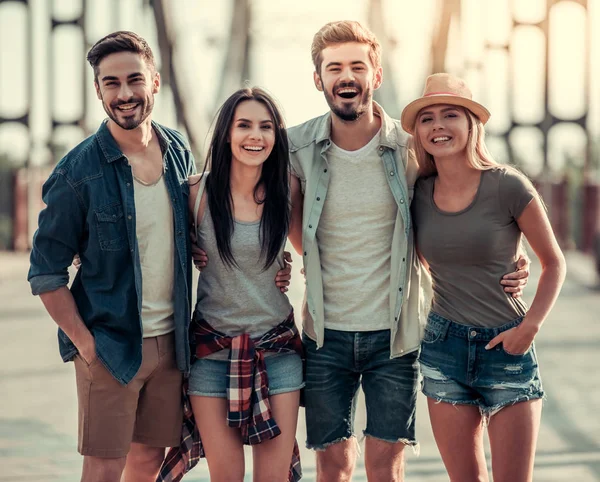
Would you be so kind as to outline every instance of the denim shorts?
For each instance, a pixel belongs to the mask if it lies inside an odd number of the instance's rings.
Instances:
[[[417,445],[415,438],[415,409],[418,375],[417,351],[390,360],[390,329],[370,332],[348,332],[325,329],[324,344],[319,350],[313,340],[303,335],[306,359],[305,409],[307,429],[307,447],[322,451],[330,445],[346,440],[354,435],[354,423],[357,391],[361,383],[365,397],[367,416],[365,435],[392,443],[402,442],[413,447]]]
[[[201,358],[196,360],[192,365],[189,380],[188,394],[193,395],[210,397],[227,398],[227,372],[229,361],[225,360]],[[302,358],[296,353],[280,353],[264,357],[269,385],[269,396],[300,390],[304,387]]]
[[[497,328],[483,328],[459,324],[430,311],[424,336],[419,360],[422,374],[422,391],[426,396],[441,402],[456,404],[476,405],[484,416],[492,415],[505,406],[511,404],[544,397],[535,348],[533,344],[527,352],[521,355],[508,354],[500,344],[489,350],[484,349],[487,343],[500,333],[519,325],[523,318],[519,318]]]

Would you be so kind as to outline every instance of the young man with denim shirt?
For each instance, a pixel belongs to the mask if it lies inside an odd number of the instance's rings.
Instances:
[[[357,22],[342,21],[326,24],[314,37],[312,48],[315,85],[325,96],[331,112],[288,130],[292,170],[301,182],[303,196],[302,251],[306,280],[306,289],[302,312],[307,365],[305,395],[308,448],[317,449],[317,482],[351,481],[357,453],[353,427],[357,388],[360,382],[365,394],[367,417],[365,448],[365,467],[369,481],[403,481],[405,445],[417,447],[414,430],[420,326],[425,323],[430,299],[429,279],[416,256],[409,208],[418,167],[414,157],[408,155],[407,140],[399,121],[390,118],[372,99],[373,92],[382,82],[381,49],[375,36]]]
[[[153,482],[164,457],[164,448],[179,443],[182,416],[181,397],[182,374],[189,374],[190,350],[188,340],[191,292],[191,270],[187,206],[188,176],[195,172],[195,163],[189,148],[181,134],[151,121],[154,98],[160,87],[160,76],[156,70],[152,53],[145,40],[131,32],[116,32],[100,40],[90,50],[87,58],[94,69],[96,90],[109,119],[101,124],[97,132],[77,146],[58,163],[43,189],[43,198],[47,206],[40,214],[39,227],[34,237],[29,278],[33,294],[39,295],[49,313],[59,326],[59,348],[64,361],[75,360],[79,410],[79,451],[84,457],[82,482],[120,482]],[[82,265],[69,291],[67,269],[77,252]]]

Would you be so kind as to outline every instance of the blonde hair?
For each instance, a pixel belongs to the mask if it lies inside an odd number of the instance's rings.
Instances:
[[[496,162],[488,150],[484,142],[485,134],[485,129],[483,124],[470,110],[460,107],[465,113],[467,117],[469,126],[469,131],[466,148],[466,156],[469,165],[478,170],[486,170],[498,167],[507,167]],[[437,173],[437,169],[432,155],[425,150],[417,134],[418,124],[414,128],[415,134],[413,138],[415,153],[419,166],[419,175],[424,177],[432,175]]]
[[[312,60],[317,73],[321,74],[322,51],[326,48],[334,44],[338,44],[350,42],[355,42],[370,45],[369,57],[375,69],[379,68],[381,64],[381,47],[375,35],[369,30],[358,22],[345,20],[327,23],[314,35],[311,50]]]
[[[485,143],[485,129],[483,124],[478,117],[473,114],[468,108],[460,107],[465,113],[467,117],[469,126],[469,132],[466,147],[466,155],[468,164],[473,168],[479,170],[488,170],[496,168],[501,168],[519,175],[530,185],[533,186],[532,182],[526,175],[516,168],[512,166],[504,164],[500,164],[494,160]],[[427,177],[438,173],[433,156],[425,150],[420,140],[417,132],[418,128],[418,123],[416,123],[414,128],[413,145],[417,162],[419,166],[419,177]],[[536,197],[545,206],[537,190],[533,189]]]

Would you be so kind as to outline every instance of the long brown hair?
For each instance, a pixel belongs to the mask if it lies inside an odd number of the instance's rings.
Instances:
[[[213,222],[219,255],[225,265],[231,268],[237,266],[231,247],[231,238],[234,228],[233,203],[230,184],[232,153],[228,138],[236,110],[240,103],[251,100],[257,101],[265,106],[272,117],[275,136],[275,142],[272,152],[262,166],[260,177],[254,189],[254,201],[263,205],[260,227],[261,255],[264,259],[265,270],[275,262],[281,247],[285,244],[290,223],[289,182],[289,156],[288,143],[285,125],[279,106],[271,95],[259,87],[246,87],[235,92],[224,102],[217,115],[202,177],[210,170],[206,183],[207,200]]]

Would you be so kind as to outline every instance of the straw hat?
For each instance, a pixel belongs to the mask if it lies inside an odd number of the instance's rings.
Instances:
[[[490,112],[482,105],[472,100],[472,93],[465,81],[457,77],[447,73],[439,73],[431,75],[427,78],[423,96],[408,104],[404,109],[401,116],[401,123],[404,130],[413,135],[417,114],[425,107],[436,104],[446,104],[462,106],[468,109],[485,124],[488,120],[490,116]]]

